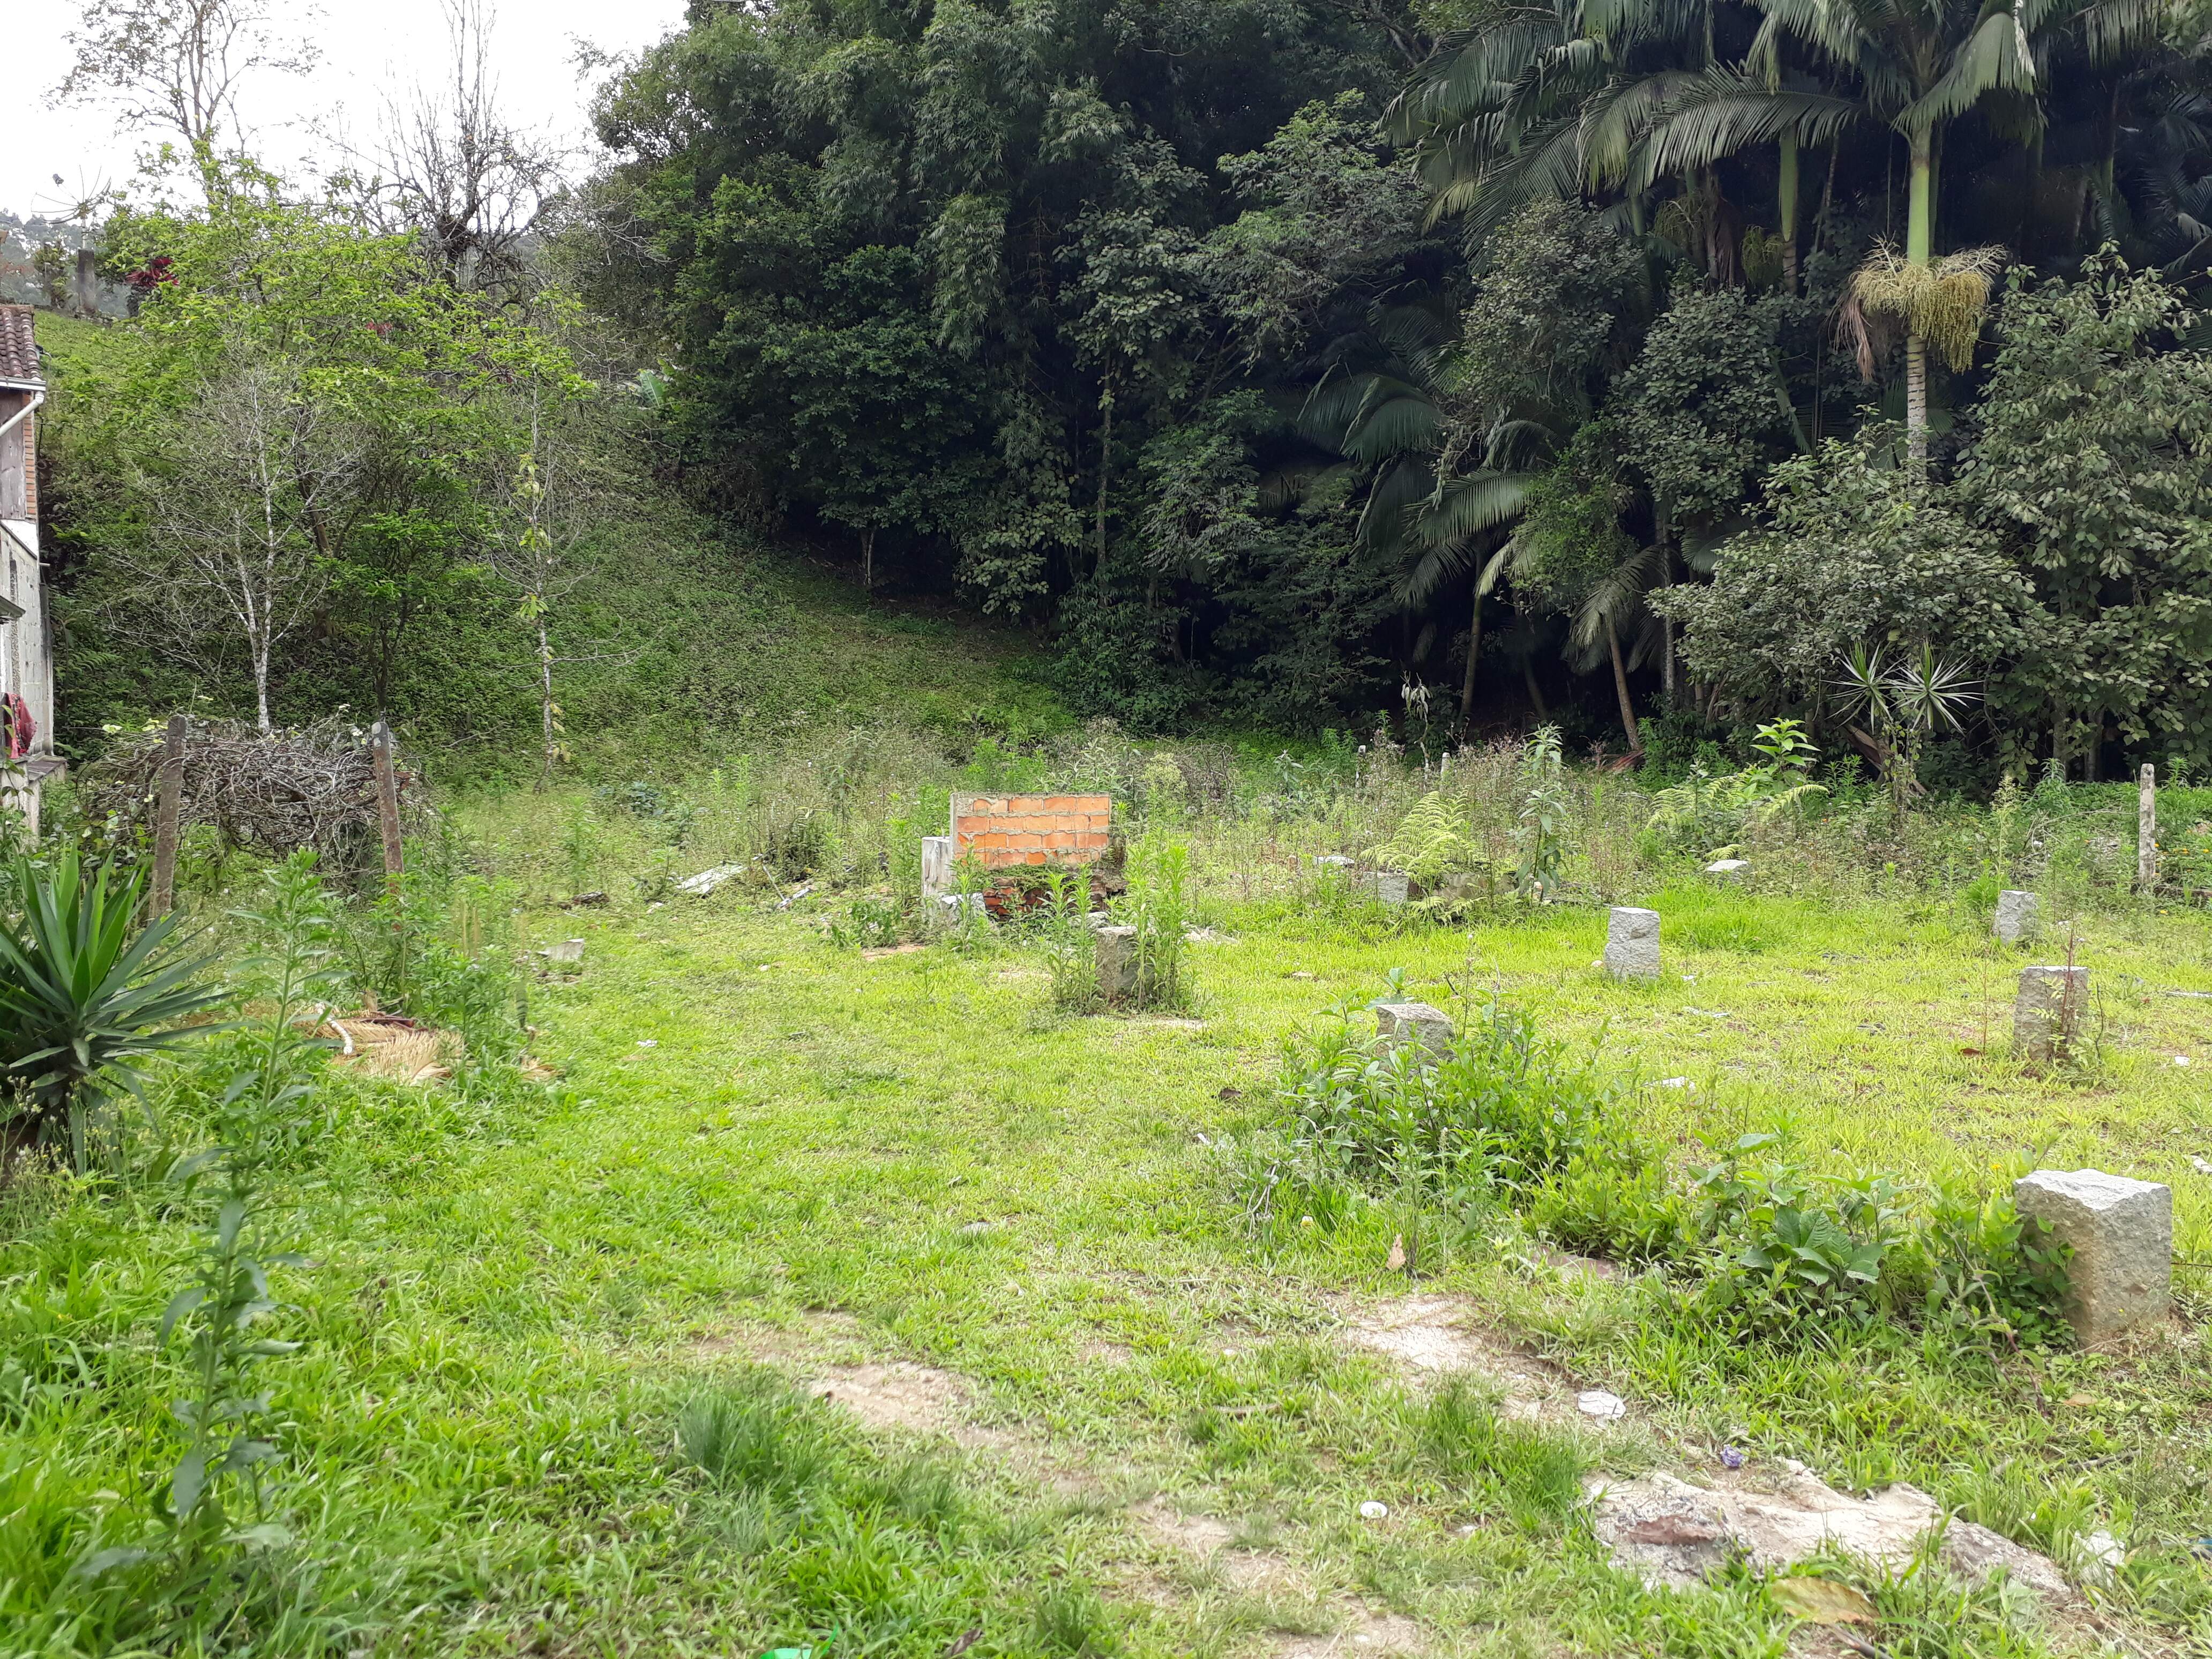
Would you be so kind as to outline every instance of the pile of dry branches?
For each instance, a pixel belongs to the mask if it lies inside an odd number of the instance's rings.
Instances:
[[[194,720],[186,729],[179,812],[180,828],[212,824],[230,844],[277,856],[310,847],[331,870],[349,869],[370,858],[377,841],[378,811],[372,754],[366,731],[342,720],[328,720],[301,728],[264,736],[246,722]],[[89,814],[115,818],[118,828],[151,835],[165,746],[159,729],[114,750],[81,773],[81,798]],[[400,774],[404,803],[410,780]]]

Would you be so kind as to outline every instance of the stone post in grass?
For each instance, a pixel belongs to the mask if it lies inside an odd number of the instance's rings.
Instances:
[[[1377,1004],[1376,1007],[1378,1047],[1387,1052],[1411,1044],[1426,1050],[1432,1059],[1441,1060],[1449,1054],[1454,1030],[1449,1018],[1432,1006],[1420,1000]]]
[[[1656,980],[1660,975],[1660,917],[1655,910],[1627,907],[1613,907],[1609,913],[1607,939],[1603,957],[1605,971],[1615,980]]]
[[[2140,768],[2138,812],[2138,865],[2136,884],[2138,891],[2147,895],[2155,891],[2158,871],[2155,798],[2155,769],[2148,762]]]
[[[2006,945],[2016,945],[2034,937],[2039,927],[2039,897],[2032,891],[2007,890],[1999,893],[1993,921],[1993,934]]]
[[[926,902],[956,890],[952,838],[949,836],[921,837],[921,896]]]
[[[2164,1321],[2170,1291],[2172,1256],[2172,1190],[2164,1185],[2086,1170],[2069,1172],[2039,1170],[2021,1178],[2014,1185],[2014,1200],[2020,1213],[2070,1249],[2063,1310],[2084,1346],[2094,1346],[2133,1330],[2155,1326]]]
[[[2045,965],[2024,968],[2021,972],[2014,1014],[2014,1042],[2023,1057],[2038,1063],[2047,1063],[2071,1048],[2087,1004],[2089,987],[2087,967],[2066,965]]]
[[[1108,1006],[1121,1007],[1135,1003],[1139,991],[1139,958],[1136,927],[1116,925],[1098,929],[1094,937],[1094,958],[1098,993]]]

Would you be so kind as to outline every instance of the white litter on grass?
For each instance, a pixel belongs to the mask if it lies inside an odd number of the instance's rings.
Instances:
[[[2118,1569],[2124,1564],[2126,1551],[2122,1543],[2108,1530],[2099,1528],[2082,1537],[2078,1545],[2082,1576],[2088,1582],[2100,1584],[2110,1584]]]
[[[658,1039],[648,1038],[638,1040],[636,1046],[641,1048],[651,1048],[658,1046]]]
[[[1669,1088],[1694,1089],[1696,1085],[1691,1079],[1680,1076],[1661,1079],[1661,1086]]]
[[[703,896],[711,896],[719,886],[743,873],[746,866],[742,864],[726,864],[701,872],[677,884],[676,890],[687,895]]]
[[[2191,1056],[2185,1054],[2178,1054],[2173,1057],[2172,1063],[2175,1066],[2187,1067],[2192,1064]]]
[[[1364,1520],[1376,1521],[1387,1518],[1389,1512],[1386,1504],[1376,1500],[1366,1500],[1359,1505],[1358,1514]]]
[[[1601,1421],[1619,1420],[1626,1415],[1627,1408],[1625,1401],[1618,1395],[1604,1390],[1586,1390],[1578,1394],[1577,1400],[1577,1409],[1583,1414]]]
[[[2198,1155],[2191,1155],[2191,1161],[2193,1167],[2201,1174],[2212,1175],[2212,1161],[2209,1161]]]

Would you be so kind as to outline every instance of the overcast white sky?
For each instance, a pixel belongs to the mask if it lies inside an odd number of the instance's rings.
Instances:
[[[320,16],[306,25],[322,46],[322,64],[308,77],[261,75],[243,86],[240,104],[263,157],[284,170],[301,170],[315,147],[309,123],[339,113],[359,138],[373,137],[386,90],[436,77],[447,60],[447,31],[438,0],[325,0]],[[64,39],[79,13],[68,0],[34,5],[7,0],[9,88],[23,94],[9,103],[0,145],[0,208],[24,216],[53,211],[102,185],[128,182],[138,151],[161,136],[120,129],[113,110],[99,106],[49,109],[43,95],[65,75],[73,55]],[[627,52],[657,40],[681,22],[684,0],[507,0],[496,17],[497,66],[503,101],[520,123],[550,125],[580,142],[586,133],[582,111],[588,89],[577,80],[570,58],[578,37],[611,52]],[[298,28],[309,10],[300,0],[271,0],[277,21]]]

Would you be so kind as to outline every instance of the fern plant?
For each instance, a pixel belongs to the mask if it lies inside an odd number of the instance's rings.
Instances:
[[[1385,869],[1403,872],[1421,887],[1433,889],[1447,873],[1485,871],[1490,863],[1483,849],[1467,835],[1465,825],[1455,807],[1446,802],[1439,791],[1431,791],[1413,806],[1401,821],[1389,841],[1365,850],[1364,858]]]
[[[1808,770],[1820,754],[1796,720],[1783,720],[1761,727],[1752,745],[1766,760],[1735,772],[1715,775],[1698,764],[1687,779],[1659,793],[1646,830],[1671,846],[1700,848],[1707,857],[1728,857],[1743,834],[1763,828],[1781,813],[1827,791],[1825,786],[1811,781]]]

